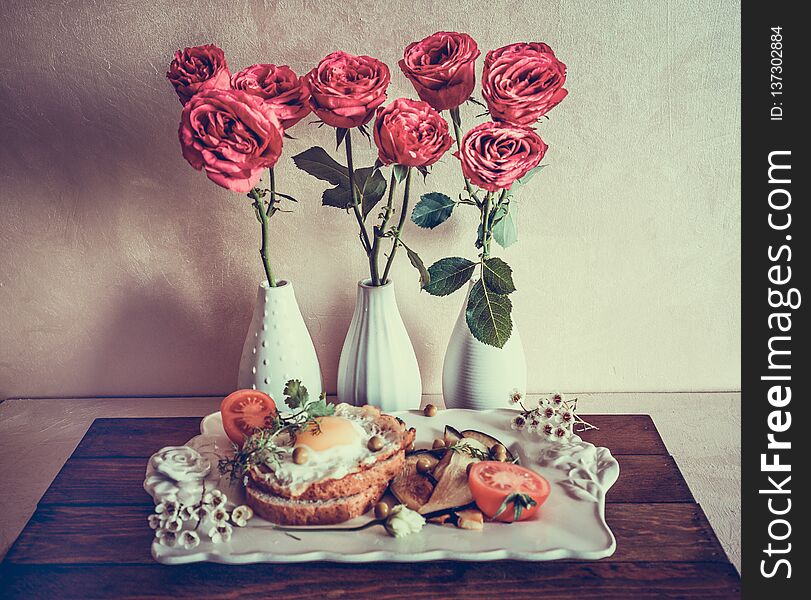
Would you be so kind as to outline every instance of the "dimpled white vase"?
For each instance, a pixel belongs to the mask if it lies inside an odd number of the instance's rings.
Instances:
[[[322,390],[321,372],[314,346],[298,306],[292,283],[279,280],[276,287],[270,287],[266,280],[259,285],[256,304],[241,356],[237,385],[241,389],[255,389],[268,393],[278,404],[284,400],[283,392],[286,382],[291,379],[298,379],[306,386],[311,398],[317,398]]]
[[[514,319],[512,333],[504,347],[500,349],[480,342],[470,332],[466,320],[467,297],[466,297],[447,346],[443,367],[442,384],[444,402],[447,408],[485,409],[509,407],[509,397],[516,388],[522,395],[526,393],[526,383],[527,369],[523,346]],[[471,282],[469,288],[476,282]]]
[[[397,306],[393,283],[389,281],[384,286],[371,286],[368,279],[358,282],[356,306],[342,350],[339,363],[337,395],[339,401],[358,406],[368,404],[376,406],[385,411],[418,409],[421,402],[421,381],[417,359]]]

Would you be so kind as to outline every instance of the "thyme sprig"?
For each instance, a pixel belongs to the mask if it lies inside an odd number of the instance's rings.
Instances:
[[[278,466],[287,451],[278,445],[279,437],[285,435],[291,438],[310,428],[316,436],[321,432],[317,418],[334,414],[334,406],[327,403],[325,393],[321,394],[317,400],[311,400],[306,387],[302,385],[300,380],[291,380],[286,383],[284,391],[285,403],[293,412],[286,414],[277,413],[265,419],[265,426],[257,430],[244,441],[241,447],[234,443],[234,456],[219,459],[218,469],[222,475],[228,474],[232,481],[244,478],[250,468],[262,465],[273,467]]]
[[[467,454],[473,458],[484,461],[491,459],[489,453],[473,446],[466,440],[463,439],[458,441],[449,447],[449,451]]]

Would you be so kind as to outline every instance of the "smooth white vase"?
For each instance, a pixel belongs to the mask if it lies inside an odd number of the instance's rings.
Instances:
[[[371,286],[368,279],[358,282],[356,306],[342,350],[339,363],[337,395],[339,401],[358,406],[368,404],[376,406],[385,411],[416,409],[420,407],[422,390],[419,369],[415,353],[397,306],[393,283],[389,281],[384,286]]]
[[[470,333],[466,320],[467,295],[447,346],[443,367],[442,384],[444,402],[447,408],[487,409],[508,407],[510,395],[517,389],[522,395],[526,393],[526,379],[527,373],[526,360],[520,336],[513,317],[512,334],[502,349],[482,343]],[[468,292],[472,286],[475,282],[471,282]]]
[[[254,312],[243,348],[240,364],[237,384],[239,389],[256,389],[267,393],[280,405],[283,401],[283,391],[288,380],[298,379],[306,386],[311,398],[317,398],[323,390],[320,367],[315,349],[296,300],[292,283],[279,280],[276,287],[271,287],[265,280],[259,286]]]

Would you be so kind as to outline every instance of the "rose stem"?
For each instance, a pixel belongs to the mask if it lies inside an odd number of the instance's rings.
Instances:
[[[352,150],[351,143],[351,128],[348,128],[345,138],[345,145],[350,188],[353,211],[360,227],[360,235],[362,244],[369,260],[372,285],[376,287],[380,285],[377,269],[377,265],[372,254],[372,248],[362,215],[359,208],[354,181],[354,171]]]
[[[269,233],[268,220],[268,216],[265,211],[259,193],[258,188],[255,188],[247,195],[254,200],[253,206],[260,221],[262,230],[262,244],[260,249],[260,253],[267,278],[270,287],[276,287],[276,282],[271,267],[267,250]]]
[[[389,191],[386,206],[380,226],[374,228],[374,238],[373,248],[374,262],[377,269],[380,243],[380,239],[385,235],[387,226],[393,211],[392,207],[394,194],[396,187],[397,181],[393,167],[389,187]],[[387,281],[388,268],[387,267],[382,278],[381,284],[385,284]]]
[[[461,118],[459,108],[458,106],[450,109],[451,120],[454,129],[456,146],[458,151],[461,153],[461,139],[462,135],[461,130]],[[465,187],[468,194],[477,204],[480,204],[476,196],[468,179],[463,174],[463,178],[465,183]]]
[[[399,244],[400,235],[404,225],[408,209],[409,197],[413,168],[408,167],[403,197],[403,201],[400,215],[397,227],[394,232],[394,237],[390,254],[387,260],[383,275],[383,282],[387,281],[389,272],[392,265],[395,254]]]
[[[492,192],[487,192],[484,205],[482,209],[482,259],[487,260],[490,255],[490,245],[489,216],[493,194]]]

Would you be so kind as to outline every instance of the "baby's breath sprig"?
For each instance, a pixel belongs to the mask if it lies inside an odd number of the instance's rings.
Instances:
[[[286,434],[291,437],[311,427],[316,435],[321,432],[316,418],[332,415],[335,407],[326,401],[326,394],[322,393],[317,400],[311,400],[306,387],[302,385],[300,380],[289,380],[284,388],[285,404],[294,412],[284,415],[278,413],[266,419],[264,427],[257,430],[244,441],[241,447],[234,445],[234,456],[220,459],[218,466],[221,474],[228,474],[232,480],[242,479],[251,467],[262,465],[273,466],[278,464],[286,452],[275,443],[281,434]]]
[[[511,403],[520,405],[521,412],[512,419],[511,427],[516,430],[525,430],[531,433],[535,433],[551,441],[567,441],[572,435],[582,433],[589,430],[598,428],[578,416],[576,412],[577,404],[577,399],[568,400],[561,394],[554,394],[549,397],[538,399],[536,407],[529,409],[524,405],[522,394],[516,390],[511,393],[509,397]]]

